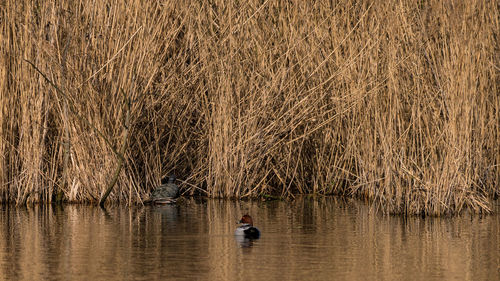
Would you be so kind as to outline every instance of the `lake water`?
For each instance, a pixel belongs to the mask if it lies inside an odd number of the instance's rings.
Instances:
[[[348,203],[334,198],[304,199],[291,201],[245,202],[187,199],[174,206],[149,206],[139,207],[111,206],[104,210],[97,207],[80,205],[29,207],[0,206],[0,280],[402,280],[500,280],[500,230],[499,216],[464,215],[453,218],[406,218],[378,214],[367,205],[352,202]],[[233,234],[241,214],[250,213],[254,218],[254,223],[262,232],[261,239],[253,241],[238,241]]]

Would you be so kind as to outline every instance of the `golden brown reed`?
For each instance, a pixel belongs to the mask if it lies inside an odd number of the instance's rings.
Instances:
[[[500,160],[499,35],[498,6],[492,1],[228,1],[56,1],[6,1],[1,4],[0,131],[0,201],[25,202],[49,202],[61,199],[72,202],[98,202],[119,161],[114,151],[123,145],[127,101],[131,101],[130,114],[131,121],[124,166],[109,200],[130,203],[140,202],[162,177],[174,173],[184,180],[182,186],[187,194],[199,193],[214,197],[251,197],[268,194],[287,196],[300,193],[335,194],[365,198],[386,213],[439,215],[459,212],[467,208],[477,212],[489,211],[488,197],[500,193]],[[25,60],[31,62],[62,90],[60,94]]]

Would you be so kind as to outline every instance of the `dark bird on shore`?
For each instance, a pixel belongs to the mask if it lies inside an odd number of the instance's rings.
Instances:
[[[155,189],[152,193],[150,198],[152,203],[155,204],[168,204],[175,203],[177,199],[179,196],[179,189],[178,185],[175,184],[175,176],[171,175],[165,183],[162,179],[162,184]]]

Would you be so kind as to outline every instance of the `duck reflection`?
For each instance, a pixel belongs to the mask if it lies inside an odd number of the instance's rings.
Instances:
[[[248,248],[252,247],[255,239],[247,238],[245,236],[239,235],[235,235],[235,239],[238,244],[241,248]]]

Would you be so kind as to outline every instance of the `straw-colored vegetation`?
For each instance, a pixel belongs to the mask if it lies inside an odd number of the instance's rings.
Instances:
[[[496,1],[148,1],[7,1],[0,3],[1,49],[0,66],[0,201],[23,203],[63,200],[73,202],[97,202],[105,192],[122,159],[124,163],[108,200],[132,203],[141,202],[162,177],[175,172],[186,194],[201,194],[213,197],[252,197],[262,195],[292,196],[299,193],[337,194],[368,199],[383,212],[438,215],[468,210],[489,211],[488,198],[500,193],[499,12]]]

